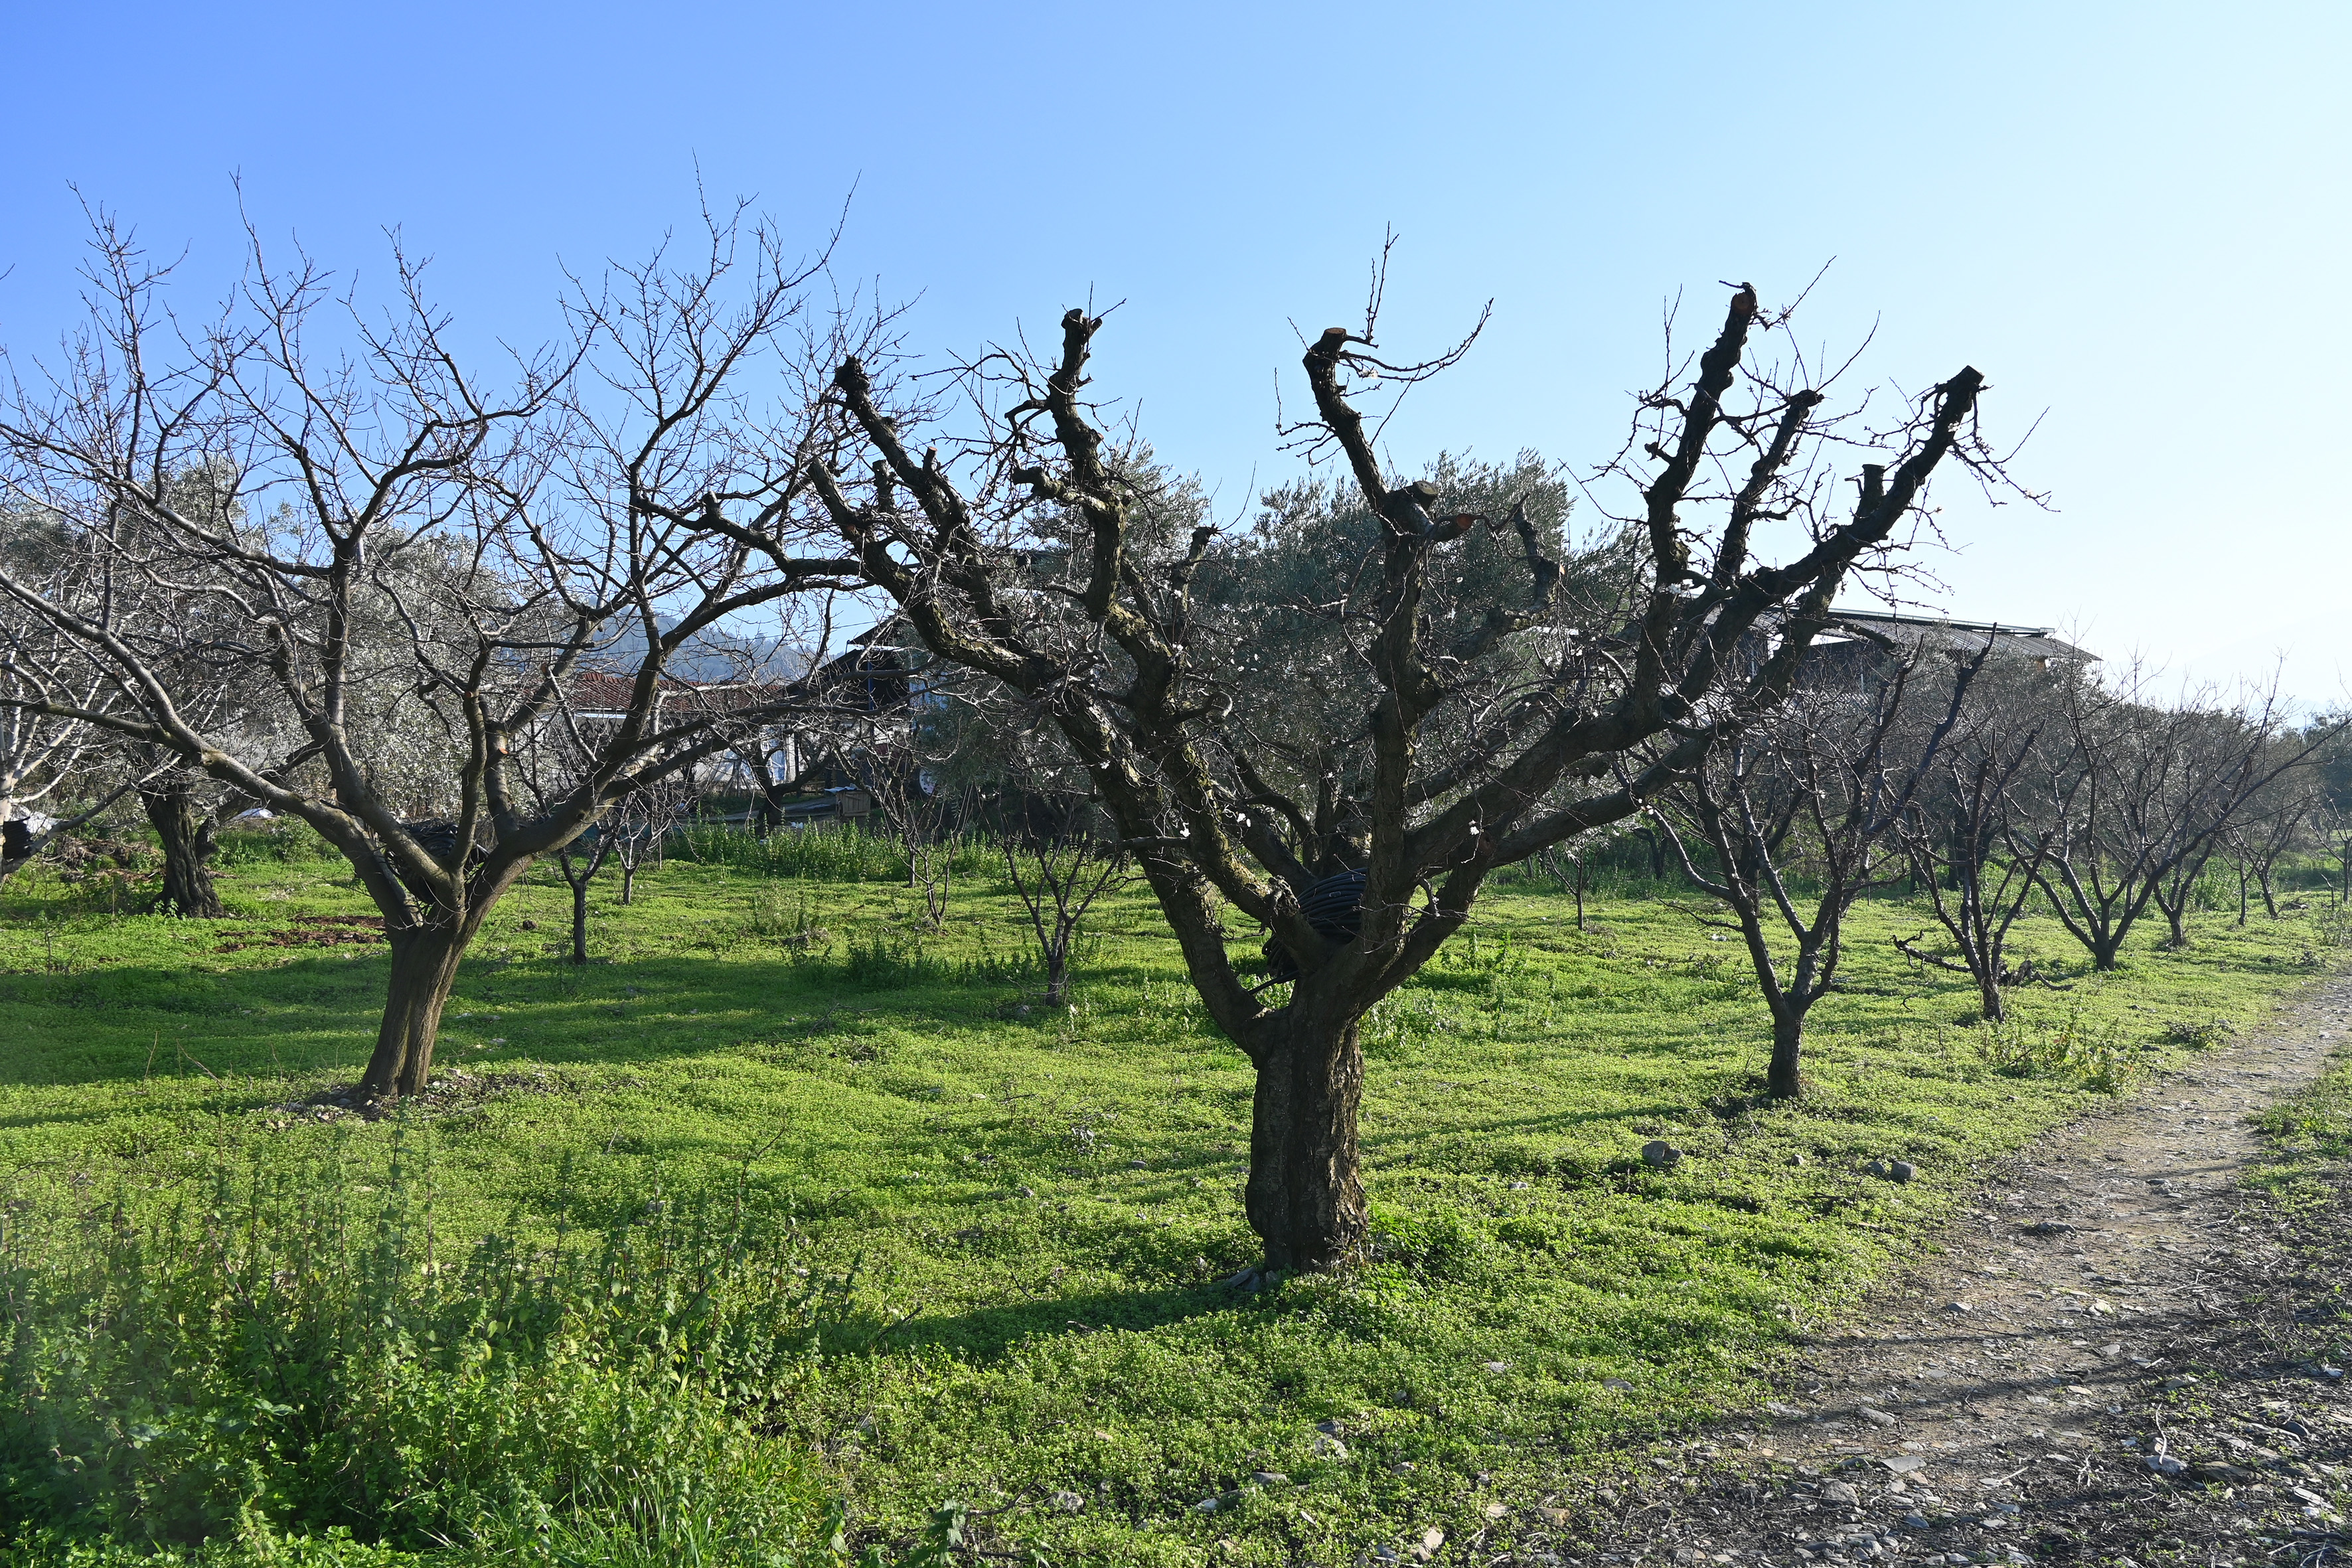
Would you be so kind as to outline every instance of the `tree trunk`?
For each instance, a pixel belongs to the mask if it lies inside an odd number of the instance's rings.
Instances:
[[[1999,1023],[2005,1020],[2006,1007],[2000,984],[1999,972],[2001,962],[1998,955],[1988,955],[1986,969],[1976,976],[1979,987],[1981,1017],[1987,1022]]]
[[[2113,971],[2116,966],[2121,939],[2102,934],[2091,945],[2095,971],[2105,972]]]
[[[1276,1273],[1329,1269],[1359,1251],[1369,1230],[1366,1202],[1360,1176],[1358,1113],[1364,1078],[1357,1021],[1336,1024],[1311,1015],[1296,1019],[1265,1047],[1258,1061],[1254,1100],[1250,1173],[1245,1194],[1246,1216],[1265,1245],[1265,1268]]]
[[[163,859],[162,888],[152,906],[153,912],[191,918],[221,919],[225,914],[207,863],[214,846],[213,827],[205,814],[197,811],[187,780],[169,776],[138,791],[146,816],[157,833]]]
[[[1801,1071],[1803,1014],[1791,1008],[1774,1016],[1773,1041],[1768,1070],[1768,1093],[1774,1099],[1792,1100],[1803,1096],[1807,1086]]]
[[[364,1093],[375,1097],[403,1096],[422,1090],[429,1080],[440,1017],[457,974],[460,961],[478,922],[478,917],[455,925],[422,926],[391,933],[393,966],[377,1043],[360,1087]]]
[[[586,951],[589,905],[589,881],[584,876],[572,882],[572,944],[571,963],[583,966],[588,961]]]
[[[625,907],[631,904],[635,867],[635,858],[622,861],[622,878],[619,902]]]

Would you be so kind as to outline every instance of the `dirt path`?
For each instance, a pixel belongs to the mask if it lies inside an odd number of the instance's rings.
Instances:
[[[1884,1287],[1839,1331],[1815,1339],[1762,1422],[1695,1439],[1657,1482],[1601,1493],[1591,1507],[1610,1519],[1595,1544],[1521,1541],[1517,1563],[1642,1561],[1799,1563],[1810,1561],[2191,1563],[2352,1563],[2342,1511],[2352,1491],[2352,1390],[2326,1351],[2352,1333],[2339,1317],[2352,1244],[2315,1263],[2309,1236],[2284,1237],[2239,1185],[2257,1142],[2250,1115],[2311,1080],[2352,1032],[2352,975],[2314,984],[2231,1047],[2215,1051],[2098,1117],[2060,1129],[2005,1166],[1927,1259]],[[2322,1246],[2347,1242],[2343,1209],[2320,1219]]]

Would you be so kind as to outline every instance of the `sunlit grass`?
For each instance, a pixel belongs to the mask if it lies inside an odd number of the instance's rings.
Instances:
[[[886,883],[776,879],[735,866],[671,862],[623,910],[600,888],[590,966],[562,961],[569,894],[550,877],[527,882],[493,915],[452,1001],[440,1061],[462,1079],[411,1134],[430,1142],[440,1222],[454,1232],[570,1210],[591,1216],[738,1181],[795,1216],[813,1268],[855,1281],[805,1394],[770,1420],[772,1438],[818,1456],[864,1521],[908,1537],[940,1500],[1028,1499],[990,1527],[1068,1560],[1129,1563],[1330,1560],[1433,1526],[1466,1531],[1487,1500],[1526,1503],[1629,1439],[1745,1400],[1791,1328],[1832,1313],[1950,1207],[1983,1163],[2198,1047],[2182,1042],[2218,1016],[2249,1025],[2327,952],[2304,915],[2238,930],[2208,916],[2185,952],[2136,949],[2119,974],[2091,978],[2054,921],[2025,921],[2016,953],[2075,974],[2072,991],[2023,993],[2005,1043],[1977,1025],[1960,977],[1914,970],[1888,943],[1923,921],[1892,900],[1859,911],[1847,988],[1816,1009],[1807,1102],[1757,1101],[1768,1034],[1738,952],[1665,900],[1606,900],[1579,932],[1567,898],[1516,888],[1483,901],[1476,928],[1367,1023],[1366,1167],[1382,1257],[1360,1270],[1237,1299],[1216,1283],[1255,1256],[1238,1203],[1251,1089],[1247,1065],[1207,1024],[1153,910],[1134,893],[1104,907],[1071,1009],[1048,1012],[1021,984],[1012,898],[974,867],[939,935],[916,931],[905,892]],[[247,865],[226,884],[238,921],[225,928],[79,910],[66,889],[35,883],[0,901],[0,1163],[19,1185],[129,1176],[144,1186],[236,1162],[289,1164],[340,1139],[362,1161],[391,1129],[319,1121],[305,1098],[350,1078],[367,1052],[385,966],[380,948],[272,946],[254,935],[367,908],[338,864]],[[1670,1174],[1643,1165],[1640,1144],[1663,1136],[1687,1154]],[[1899,1187],[1863,1172],[1874,1158],[1911,1160],[1920,1178]],[[2094,1072],[2048,1043],[2061,1033],[2103,1043]],[[1344,1458],[1316,1428],[1336,1421]]]

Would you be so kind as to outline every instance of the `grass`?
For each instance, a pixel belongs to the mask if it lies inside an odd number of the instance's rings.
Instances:
[[[562,963],[568,892],[537,875],[493,914],[448,1009],[442,1087],[404,1126],[362,1123],[310,1101],[364,1060],[384,973],[383,952],[331,921],[367,908],[338,862],[247,857],[226,883],[235,919],[214,925],[109,913],[106,894],[22,879],[0,900],[0,1167],[13,1194],[46,1212],[95,1189],[156,1205],[232,1170],[271,1177],[337,1160],[352,1186],[382,1185],[396,1138],[429,1173],[436,1223],[451,1243],[499,1232],[543,1247],[562,1223],[605,1234],[656,1196],[745,1193],[824,1291],[790,1397],[758,1411],[755,1434],[848,1501],[853,1537],[912,1542],[942,1500],[972,1505],[974,1540],[1067,1562],[1147,1564],[1336,1562],[1436,1529],[1473,1537],[1489,1502],[1523,1508],[1679,1424],[1748,1402],[1789,1335],[1835,1312],[1949,1209],[1981,1163],[2250,1023],[2329,952],[2309,912],[2239,930],[2208,915],[2183,952],[2136,947],[2121,973],[2022,994],[2010,1026],[1983,1027],[1958,977],[1914,969],[1888,943],[1923,921],[1895,900],[1859,911],[1847,987],[1815,1011],[1811,1099],[1785,1108],[1756,1100],[1768,1032],[1739,954],[1666,900],[1612,897],[1579,932],[1567,897],[1520,885],[1482,902],[1479,925],[1368,1022],[1364,1150],[1381,1256],[1361,1269],[1237,1298],[1216,1283],[1255,1255],[1238,1205],[1251,1089],[1245,1063],[1207,1024],[1149,904],[1132,894],[1102,907],[1070,1008],[1048,1013],[1031,994],[1010,895],[974,864],[940,935],[919,934],[906,894],[886,882],[782,879],[716,851],[640,878],[633,908],[599,888],[590,966]],[[2079,972],[2081,953],[2046,916],[2021,924],[2015,955]],[[1663,1136],[1687,1155],[1671,1173],[1642,1164],[1640,1144]],[[1880,1157],[1913,1161],[1919,1178],[1901,1187],[1864,1173]]]

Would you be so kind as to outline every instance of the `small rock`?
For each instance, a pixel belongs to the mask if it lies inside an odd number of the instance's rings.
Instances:
[[[2234,1485],[2252,1483],[2259,1479],[2255,1471],[2234,1465],[2217,1462],[2198,1463],[2189,1468],[2190,1478],[2200,1482]]]
[[[1508,1190],[1515,1191],[1528,1190],[1531,1184],[1528,1182],[1521,1180],[1508,1183]]]
[[[1491,1521],[1500,1520],[1508,1516],[1511,1511],[1507,1505],[1498,1502],[1491,1502],[1486,1504],[1482,1511],[1484,1517]]]
[[[1192,1507],[1197,1511],[1213,1513],[1220,1508],[1220,1501],[1219,1498],[1213,1497],[1197,1501]]]
[[[1832,1479],[1822,1483],[1821,1495],[1823,1501],[1835,1504],[1853,1505],[1858,1501],[1858,1496],[1853,1486],[1844,1482]]]
[[[1931,1527],[1926,1517],[1914,1513],[1904,1516],[1901,1522],[1905,1528],[1916,1531],[1923,1531]]]
[[[2168,1455],[2148,1455],[2144,1461],[2147,1468],[2168,1478],[2177,1478],[2187,1471],[2188,1466],[2182,1461]]]
[[[1050,1506],[1057,1511],[1076,1513],[1083,1510],[1085,1500],[1077,1493],[1066,1490],[1056,1490],[1050,1493],[1047,1500]]]
[[[1286,1473],[1261,1470],[1253,1472],[1252,1479],[1261,1487],[1286,1487],[1291,1484],[1291,1479]]]
[[[1486,1370],[1496,1373],[1507,1372],[1510,1363],[1506,1361],[1488,1361],[1482,1363]]]
[[[2112,1360],[2121,1356],[2123,1348],[2120,1342],[2115,1342],[2099,1347],[2099,1353],[2104,1358]]]
[[[2174,1392],[2195,1384],[2199,1380],[2192,1374],[2182,1373],[2165,1380],[2161,1386],[2163,1392]]]
[[[1920,1455],[1906,1454],[1884,1458],[1880,1462],[1888,1471],[1897,1476],[1908,1475],[1922,1468],[1927,1461]]]
[[[1883,1428],[1891,1427],[1898,1424],[1896,1417],[1875,1408],[1864,1405],[1856,1407],[1858,1415],[1873,1426]]]
[[[1328,1433],[1318,1433],[1310,1445],[1311,1451],[1317,1458],[1333,1460],[1346,1460],[1349,1457],[1349,1450],[1345,1443],[1338,1437]]]
[[[1683,1152],[1663,1140],[1654,1140],[1643,1145],[1641,1158],[1654,1169],[1671,1170],[1683,1159]]]
[[[1677,1547],[1673,1550],[1672,1555],[1673,1561],[1678,1564],[1693,1564],[1701,1561],[1701,1554],[1691,1547]]]
[[[1892,1168],[1888,1162],[1882,1160],[1874,1160],[1868,1163],[1864,1167],[1865,1173],[1884,1179],[1892,1179]]]
[[[1888,1169],[1889,1178],[1898,1184],[1906,1184],[1912,1181],[1916,1175],[1916,1167],[1909,1162],[1898,1160],[1890,1163]]]
[[[534,920],[525,919],[520,922],[520,929],[526,931],[534,931],[538,930],[538,924]]]
[[[1970,1313],[1974,1310],[1971,1304],[1962,1300],[1955,1300],[1947,1304],[1945,1310],[1957,1313]]]
[[[2335,1366],[2323,1364],[2317,1369],[2323,1377],[2332,1380],[2341,1379],[2345,1376],[2344,1369]]]
[[[1603,1380],[1602,1387],[1620,1392],[1630,1391],[1633,1386],[1631,1383],[1622,1379],[1613,1378]]]

